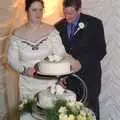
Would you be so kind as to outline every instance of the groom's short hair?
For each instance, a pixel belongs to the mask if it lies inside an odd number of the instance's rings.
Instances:
[[[69,7],[74,7],[76,11],[80,10],[78,9],[81,8],[81,0],[64,0],[63,3],[63,7],[66,7],[64,8]]]

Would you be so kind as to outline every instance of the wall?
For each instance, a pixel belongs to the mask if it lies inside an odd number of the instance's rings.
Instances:
[[[101,116],[101,120],[119,120],[120,116],[120,88],[120,64],[119,60],[120,56],[120,33],[119,35],[120,29],[120,0],[83,0],[83,4],[82,6],[83,12],[88,13],[95,16],[100,18],[103,20],[107,46],[107,54],[102,63],[103,76],[102,79],[102,89],[100,97]],[[5,32],[7,36],[7,32],[12,31],[9,27],[3,27],[2,24],[6,22],[9,23],[10,28],[12,28],[11,23],[13,26],[14,22],[13,21],[9,22],[7,21],[10,17],[12,21],[14,19],[18,20],[17,21],[16,27],[24,22],[23,12],[23,1],[25,0],[2,0],[1,4],[0,5],[0,16],[3,16],[1,17],[0,18],[0,57],[2,52],[2,46],[1,44],[5,44],[1,40],[5,35],[4,34]],[[54,16],[54,18],[50,18],[49,22],[50,21],[55,21],[55,19],[60,19],[62,15],[58,12],[55,12],[59,9],[59,5],[52,14],[49,14],[50,16]],[[0,95],[0,102],[2,101],[2,103],[5,103],[4,99],[3,102],[2,100],[3,98],[5,94],[2,94],[2,98]],[[11,10],[15,10],[13,9],[17,9],[15,13]],[[22,20],[18,19],[22,16]],[[4,89],[2,88],[4,87],[0,88],[0,91]],[[0,103],[0,107],[4,104]],[[51,0],[44,0],[47,1],[51,2]],[[19,1],[19,4],[15,3],[17,2]],[[4,109],[7,109],[4,105]],[[56,0],[57,2],[55,3],[60,3]],[[19,6],[16,8],[17,4]],[[0,73],[2,72],[0,68]],[[13,14],[15,16],[13,17],[12,16]],[[1,61],[1,57],[0,58],[0,62]],[[17,12],[18,9],[19,12]],[[53,7],[54,9],[54,4]],[[46,20],[49,18],[45,19]],[[1,78],[0,79],[3,81]]]
[[[107,44],[107,55],[102,62],[103,77],[102,78],[102,89],[100,97],[100,104],[101,110],[100,108],[101,114],[101,120],[119,120],[120,118],[120,61],[119,63],[120,55],[120,0],[83,0],[83,11],[85,11],[85,12],[98,17],[102,19],[104,24],[105,35]]]
[[[7,50],[6,47],[8,46],[9,42],[9,38],[15,26],[16,16],[17,18],[17,12],[18,8],[17,7],[16,0],[2,0],[0,6],[0,120],[17,120],[17,116],[16,106],[18,102],[18,77],[17,73],[9,68],[10,67],[4,64],[6,59],[6,54]]]
[[[3,78],[5,81],[5,77],[6,75],[4,70],[3,67],[0,67],[0,120],[4,120],[2,119],[7,120],[7,113],[8,113],[7,109],[7,105],[6,94],[7,96],[6,91],[6,85],[4,80],[3,82]],[[3,75],[4,73],[4,77]]]

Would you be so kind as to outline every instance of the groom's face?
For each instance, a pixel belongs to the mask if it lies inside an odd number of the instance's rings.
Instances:
[[[64,10],[64,15],[68,23],[70,23],[74,22],[74,21],[80,14],[80,10],[76,10],[74,7],[70,6],[71,7],[64,7],[63,12]]]

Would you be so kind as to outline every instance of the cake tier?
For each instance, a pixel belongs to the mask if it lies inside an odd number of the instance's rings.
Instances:
[[[47,74],[54,74],[52,75],[56,74],[54,75],[59,74],[69,73],[70,71],[70,62],[67,60],[64,59],[58,62],[50,62],[47,60],[43,60],[39,65],[39,69],[40,73]]]
[[[73,92],[69,90],[65,90],[63,93],[64,94],[52,94],[49,89],[48,89],[41,91],[38,95],[38,100],[39,98],[38,105],[39,107],[44,108],[50,108],[54,106],[55,101],[60,100],[61,98],[61,100],[76,101],[76,94]]]

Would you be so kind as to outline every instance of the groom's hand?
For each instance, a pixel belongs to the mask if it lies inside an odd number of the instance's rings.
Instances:
[[[81,69],[81,65],[79,61],[78,60],[75,60],[71,61],[72,70],[77,71]]]
[[[67,80],[66,82],[67,77],[68,76],[60,78],[59,83],[65,90],[67,87]]]

